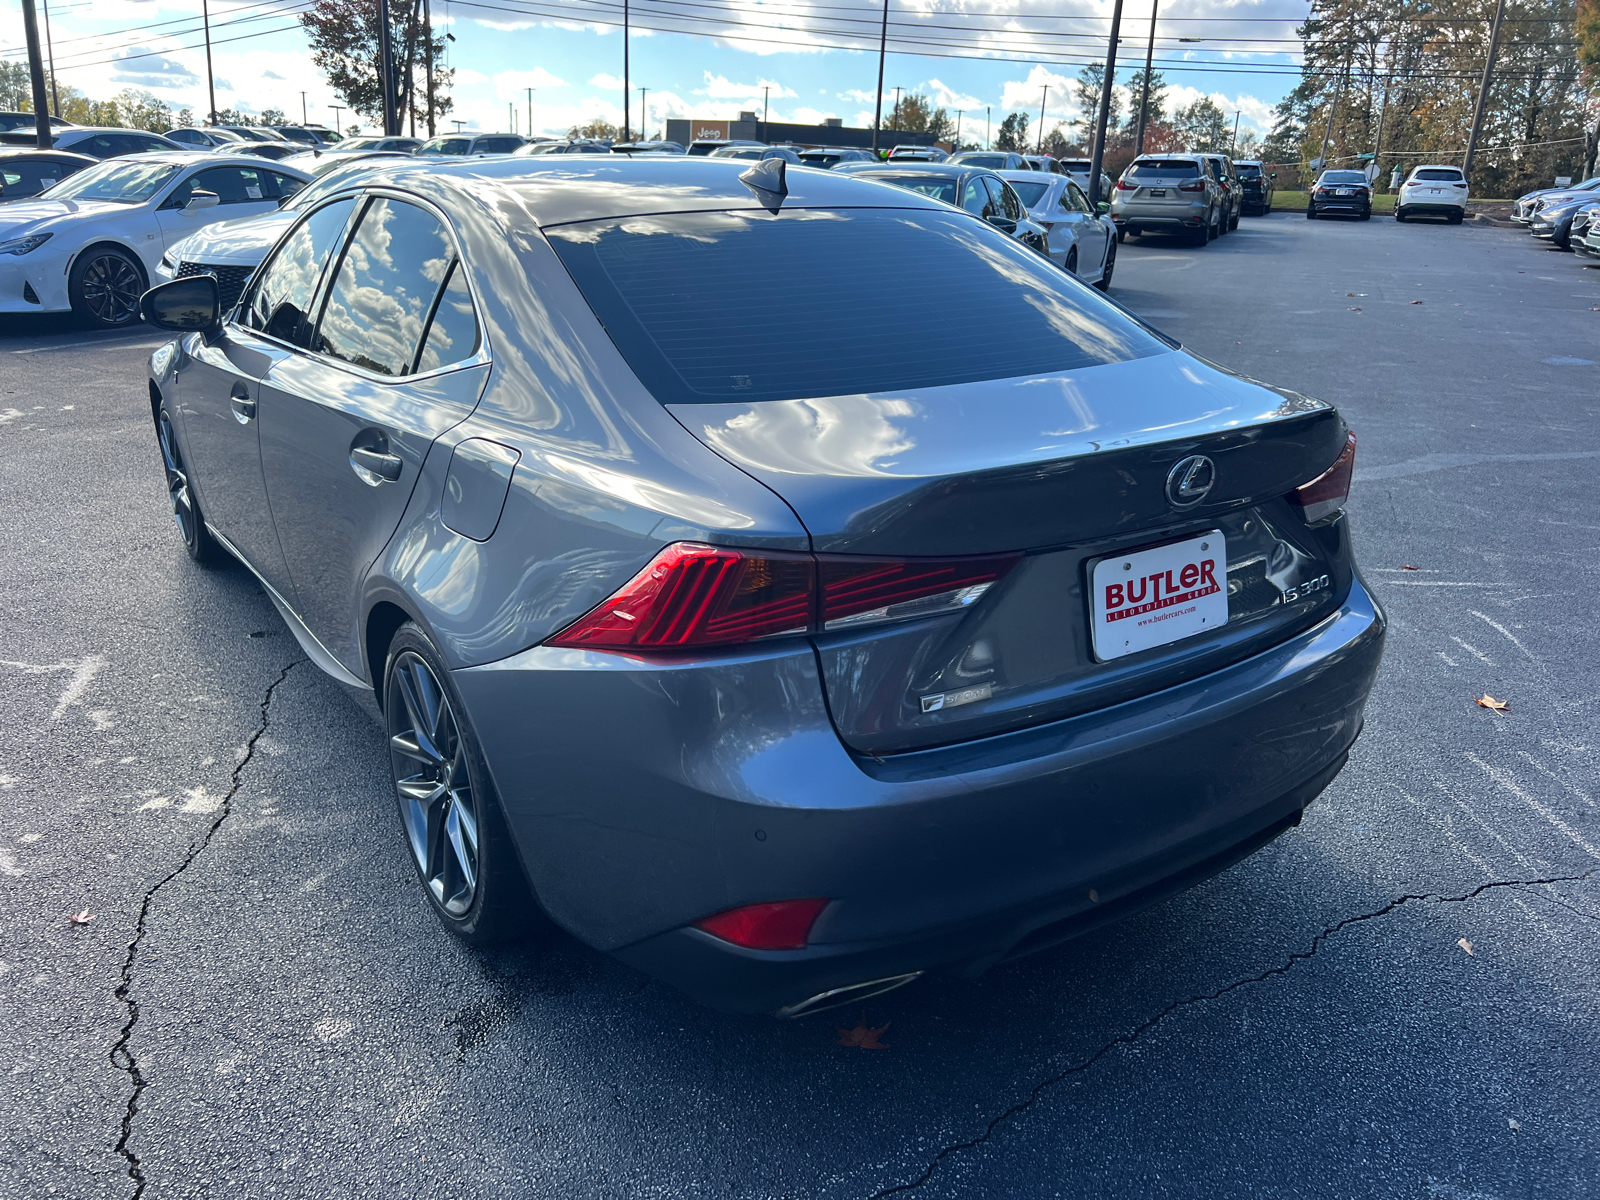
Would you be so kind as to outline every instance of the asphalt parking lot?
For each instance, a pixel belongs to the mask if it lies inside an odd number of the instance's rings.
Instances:
[[[1352,508],[1360,562],[1392,621],[1387,658],[1351,763],[1296,830],[1207,884],[1114,927],[971,981],[936,977],[858,1008],[791,1022],[717,1015],[571,941],[479,955],[452,942],[424,907],[401,843],[372,705],[316,671],[244,569],[192,567],[166,511],[142,373],[152,334],[87,335],[58,322],[0,326],[0,813],[0,1194],[21,1197],[884,1197],[1571,1197],[1600,1191],[1599,972],[1600,517],[1593,502],[1600,468],[1600,274],[1509,229],[1306,220],[1279,213],[1196,251],[1150,238],[1121,245],[1114,296],[1208,359],[1339,403],[1361,438]],[[879,1052],[840,1046],[838,1027],[884,1029]],[[1473,704],[1485,692],[1511,703],[1503,715]]]

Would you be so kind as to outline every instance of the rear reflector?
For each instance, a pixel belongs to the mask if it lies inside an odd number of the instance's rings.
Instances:
[[[692,543],[672,543],[610,598],[547,640],[547,645],[617,651],[657,652],[749,642],[763,638],[850,628],[935,615],[969,607],[1021,559],[1020,553],[949,559],[892,559],[732,549]]]
[[[1289,497],[1301,506],[1308,524],[1323,520],[1340,510],[1346,503],[1351,485],[1357,439],[1353,431],[1348,433],[1346,446],[1334,464],[1320,476],[1292,492]]]
[[[810,898],[752,904],[713,915],[694,922],[696,927],[723,940],[748,949],[765,950],[801,949],[806,945],[811,929],[821,912],[831,902],[826,898]]]

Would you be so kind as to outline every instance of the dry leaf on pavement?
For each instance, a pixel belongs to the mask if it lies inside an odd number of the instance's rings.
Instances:
[[[1509,712],[1509,702],[1498,700],[1486,693],[1482,696],[1475,698],[1475,704],[1500,714]]]
[[[1420,567],[1410,564],[1402,564],[1400,568],[1403,571],[1417,571],[1422,569]]]
[[[863,1018],[854,1029],[838,1028],[838,1045],[869,1050],[888,1049],[879,1039],[889,1027],[889,1023],[879,1027],[868,1027]]]
[[[1472,942],[1465,938],[1460,938],[1457,944],[1465,951],[1468,956],[1475,956]]]
[[[1413,305],[1420,305],[1426,303],[1422,300],[1414,300],[1410,302]]]
[[[86,908],[78,912],[69,916],[69,921],[74,924],[81,925],[85,925],[94,919],[96,915]]]

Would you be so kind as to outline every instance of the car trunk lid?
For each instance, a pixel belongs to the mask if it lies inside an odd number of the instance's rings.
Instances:
[[[1174,352],[1070,372],[890,393],[754,403],[674,404],[668,410],[702,442],[782,495],[806,525],[817,554],[926,559],[1020,552],[1022,560],[968,609],[915,620],[821,633],[816,639],[832,712],[846,744],[866,753],[891,753],[1006,731],[1139,694],[1246,653],[1318,613],[1348,573],[1340,538],[1308,529],[1284,496],[1334,463],[1347,433],[1331,406],[1231,374],[1187,353]],[[1097,559],[1215,531],[1226,541],[1228,626],[1106,662],[1097,660],[1089,631],[1089,573]],[[1198,454],[1210,460],[1213,475],[1204,497],[1175,503],[1169,489],[1176,466]],[[1322,582],[1301,600],[1300,585]]]

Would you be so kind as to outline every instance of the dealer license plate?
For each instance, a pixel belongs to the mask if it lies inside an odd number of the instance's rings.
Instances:
[[[1165,197],[1168,191],[1164,188],[1152,188],[1149,193],[1151,197]]]
[[[1189,539],[1097,560],[1092,569],[1091,617],[1094,653],[1098,660],[1107,661],[1186,638],[1227,624],[1228,615],[1225,540],[1220,530],[1214,530]]]
[[[1354,194],[1352,190],[1348,189],[1338,189],[1335,194],[1340,197],[1348,197]]]

